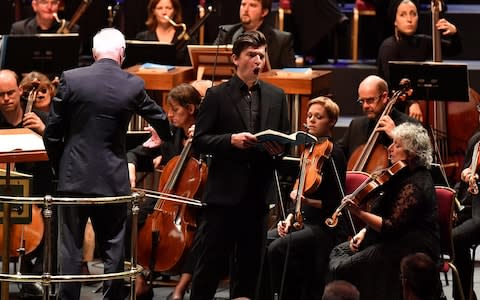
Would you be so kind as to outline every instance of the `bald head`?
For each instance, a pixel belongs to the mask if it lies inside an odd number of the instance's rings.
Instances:
[[[376,75],[369,75],[361,82],[358,89],[364,89],[366,88],[371,89],[375,89],[380,93],[387,92],[388,90],[388,85],[386,81],[380,77]]]

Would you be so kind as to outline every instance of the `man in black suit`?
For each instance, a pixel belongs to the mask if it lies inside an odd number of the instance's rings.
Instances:
[[[161,138],[167,140],[171,138],[169,125],[166,114],[145,92],[143,81],[137,77],[124,71],[120,67],[124,59],[125,41],[121,32],[113,28],[100,30],[93,39],[93,55],[96,62],[90,66],[66,71],[62,74],[57,94],[54,99],[44,136],[45,147],[59,179],[57,191],[62,195],[83,197],[130,195],[130,189],[125,144],[126,133],[132,114],[137,113],[143,117],[154,127]],[[61,206],[60,211],[62,220],[60,230],[60,273],[65,274],[81,274],[82,244],[87,217],[91,218],[105,267],[105,273],[122,271],[124,267],[124,243],[126,212],[126,204],[108,204],[110,205]],[[122,299],[122,280],[115,280],[111,282],[104,282],[104,299]],[[60,286],[59,299],[80,299],[80,285],[76,283],[67,283]]]
[[[32,0],[31,4],[34,12],[35,12],[35,16],[22,20],[13,23],[9,34],[26,34],[49,33],[56,33],[61,28],[62,24],[58,22],[55,18],[54,14],[58,13],[59,6],[60,4],[60,0]],[[74,25],[70,32],[78,32],[79,28],[77,25]],[[66,20],[64,25],[65,26],[69,24]]]
[[[199,243],[197,264],[193,273],[192,291],[190,299],[212,299],[219,281],[225,270],[225,263],[231,258],[234,262],[230,273],[231,299],[242,297],[253,299],[266,235],[265,219],[267,212],[267,199],[273,183],[273,171],[276,158],[284,152],[284,148],[274,143],[258,144],[254,133],[269,129],[285,132],[289,130],[289,124],[284,91],[257,79],[258,75],[265,63],[266,39],[260,31],[247,31],[239,36],[234,43],[232,56],[236,69],[236,74],[229,81],[209,89],[199,111],[193,141],[194,150],[199,153],[212,154],[203,200],[207,203],[200,226],[197,233],[202,237]]]
[[[261,32],[265,35],[267,42],[268,59],[272,68],[295,67],[295,58],[293,46],[293,39],[291,34],[287,32],[283,32],[275,29],[265,22],[265,18],[271,10],[272,0],[242,0],[239,11],[241,23],[230,25],[221,25],[219,29],[219,33],[214,43],[215,45],[224,44],[232,44],[242,32],[257,30]]]

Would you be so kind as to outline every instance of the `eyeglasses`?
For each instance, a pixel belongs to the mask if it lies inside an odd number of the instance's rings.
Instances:
[[[49,4],[52,6],[60,5],[59,4],[60,0],[36,0],[36,1],[39,5],[46,6]]]
[[[17,90],[18,89],[11,89],[13,90],[3,91],[5,92],[0,92],[0,98],[4,98],[6,94],[9,97],[13,96],[14,94]]]
[[[373,104],[380,99],[380,97],[384,94],[382,93],[374,97],[364,98],[366,99],[359,98],[358,97],[357,102],[359,105],[363,105],[365,102],[367,105],[371,105]]]

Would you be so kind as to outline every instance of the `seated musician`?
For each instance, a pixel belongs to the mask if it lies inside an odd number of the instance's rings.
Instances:
[[[271,10],[272,0],[242,0],[240,6],[239,11],[240,23],[228,25],[221,25],[216,39],[213,45],[233,44],[239,35],[243,32],[257,30],[263,33],[267,40],[267,50],[270,66],[275,69],[295,66],[295,55],[293,45],[293,38],[291,33],[280,31],[274,28],[264,20]]]
[[[378,123],[377,131],[381,134],[376,142],[387,147],[391,142],[391,133],[395,126],[407,121],[412,122],[418,122],[403,113],[393,108],[389,115],[381,116],[390,100],[388,86],[387,82],[383,79],[375,75],[371,75],[363,79],[358,88],[358,104],[360,104],[365,115],[353,119],[343,136],[338,142],[338,146],[343,150],[350,165],[351,159],[359,159],[351,155],[361,146],[367,142],[375,127]]]
[[[290,195],[292,201],[302,201],[302,214],[304,221],[304,228],[296,230],[293,226],[295,219],[295,212],[289,213],[285,220],[279,222],[276,229],[269,231],[268,235],[269,239],[273,239],[268,248],[268,263],[274,292],[280,295],[282,276],[286,276],[282,299],[321,299],[323,292],[325,275],[328,269],[328,259],[330,252],[335,245],[346,240],[345,235],[337,228],[331,228],[325,225],[325,220],[339,205],[342,198],[342,191],[345,183],[346,161],[345,157],[340,148],[334,146],[330,153],[325,153],[328,158],[324,161],[320,170],[316,170],[315,165],[309,168],[308,172],[320,172],[322,180],[317,189],[297,200],[297,189],[293,190]],[[309,133],[319,138],[328,137],[330,143],[333,128],[337,121],[340,110],[337,104],[327,97],[319,97],[309,101],[306,124]],[[320,149],[321,144],[317,144],[315,149]],[[284,270],[284,265],[288,262],[288,266]],[[309,151],[307,146],[304,155]]]
[[[372,209],[367,211],[360,208],[361,199],[344,198],[347,209],[365,223],[366,227],[361,230],[349,241],[336,246],[331,253],[329,266],[332,280],[342,279],[352,283],[359,289],[362,299],[384,299],[397,300],[402,299],[402,292],[399,274],[400,260],[405,256],[417,252],[424,252],[435,261],[439,259],[440,246],[438,220],[438,209],[433,180],[429,170],[432,160],[432,147],[426,130],[419,125],[407,122],[396,127],[393,131],[393,142],[389,148],[389,158],[392,164],[405,164],[404,168],[399,168],[391,177],[366,196]]]
[[[21,101],[23,92],[28,90],[28,86],[19,83],[18,77],[12,70],[0,70],[0,129],[23,128],[28,128],[41,135],[43,134],[48,113],[36,108],[34,104],[31,112],[25,113],[25,101]],[[49,162],[28,162],[26,163],[15,163],[15,170],[24,173],[33,175],[31,196],[43,196],[47,194],[51,194],[53,190],[53,176]],[[33,273],[40,274],[42,271],[42,246],[40,245],[32,252],[27,254],[23,261],[21,268],[21,272],[26,273]],[[43,289],[40,283],[24,283],[21,287],[21,295],[26,297],[35,296],[42,296]],[[53,95],[48,92],[43,96],[51,98]],[[38,99],[29,99],[36,102]],[[41,217],[41,213],[37,216]]]
[[[419,17],[419,1],[413,0],[396,0],[391,2],[390,9],[391,17],[395,32],[393,35],[385,39],[381,44],[379,48],[377,61],[378,73],[383,79],[390,80],[389,61],[426,61],[432,59],[433,50],[432,47],[432,37],[424,34],[417,33]],[[435,25],[437,30],[441,31],[441,51],[444,55],[450,56],[458,55],[462,50],[462,46],[460,36],[455,25],[443,18],[440,18]],[[399,110],[403,111],[407,111],[410,116],[422,121],[423,117],[421,109],[417,101],[406,101],[397,104]],[[389,84],[396,84],[393,81]]]
[[[183,28],[180,26],[175,27],[166,17],[168,18],[178,25],[182,23],[182,7],[179,0],[150,0],[147,7],[148,15],[145,25],[147,26],[147,30],[140,32],[136,35],[136,39],[148,41],[160,41],[158,42],[177,44],[182,38]],[[182,43],[182,46],[177,51],[177,60],[176,64],[181,65],[190,65],[188,50],[187,43]],[[195,37],[189,37],[188,44],[196,44],[196,40]]]
[[[194,133],[189,133],[189,128],[195,123],[195,119],[202,97],[195,87],[186,83],[177,86],[170,91],[168,95],[168,105],[169,103],[168,117],[173,127],[173,131],[174,137],[172,141],[160,141],[153,131],[152,138],[144,145],[140,145],[127,153],[129,171],[131,186],[135,188],[136,182],[136,172],[138,169],[143,170],[152,170],[160,165],[164,165],[173,157],[180,154],[188,137]],[[139,217],[139,228],[143,225],[148,214],[152,212],[157,199],[149,199],[145,201],[140,210]],[[145,285],[145,278],[139,278],[137,282],[137,296],[142,296],[145,300],[153,295],[153,290]],[[193,263],[189,260],[194,259],[194,255],[188,255],[187,261],[184,266],[184,276],[185,286],[182,290],[181,294],[182,298],[186,288],[190,280],[191,269],[193,269]]]
[[[31,2],[32,8],[35,13],[35,16],[13,23],[9,34],[26,34],[49,33],[56,33],[62,26],[62,20],[56,18],[59,8],[60,0],[32,0]],[[79,25],[74,25],[70,32],[79,32]],[[66,22],[63,26],[69,25],[67,20]]]
[[[37,88],[36,92],[36,96],[33,103],[33,108],[40,111],[48,113],[50,109],[50,106],[52,99],[56,92],[56,86],[58,83],[58,78],[56,78],[52,81],[44,74],[36,71],[32,71],[24,76],[20,83],[20,87],[21,87],[24,93],[24,98],[28,98],[29,93],[34,87]]]
[[[480,142],[480,133],[478,130],[470,139],[467,145],[463,170],[461,174],[461,180],[458,190],[458,196],[460,201],[466,208],[459,212],[459,224],[453,230],[453,237],[455,252],[455,264],[459,273],[464,295],[467,300],[471,293],[474,297],[469,299],[477,299],[473,289],[473,283],[472,264],[474,263],[471,258],[470,250],[472,246],[480,243],[480,197],[478,191],[478,163],[475,162],[480,162],[478,155],[474,153],[476,147],[478,147],[477,143]],[[461,299],[458,295],[454,294],[454,299]],[[457,293],[457,289],[454,289],[454,293]]]

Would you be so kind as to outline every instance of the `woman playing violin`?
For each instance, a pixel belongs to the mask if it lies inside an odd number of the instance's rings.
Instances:
[[[339,229],[333,229],[326,226],[323,221],[328,214],[332,213],[342,197],[341,190],[344,186],[346,170],[346,160],[342,151],[334,146],[330,153],[326,153],[328,157],[322,164],[321,170],[307,170],[321,172],[321,184],[313,193],[303,196],[297,201],[297,190],[293,190],[290,195],[293,202],[302,200],[302,207],[301,211],[304,222],[303,229],[293,230],[294,213],[289,213],[285,220],[279,222],[276,229],[269,232],[269,239],[274,239],[268,247],[268,257],[274,292],[280,293],[284,263],[288,261],[282,299],[320,299],[323,293],[324,279],[328,264],[328,256],[331,250],[340,240],[338,233]],[[309,101],[306,123],[307,131],[318,138],[329,138],[323,142],[329,142],[332,137],[332,130],[337,121],[339,114],[339,108],[337,104],[327,97],[319,97]],[[309,152],[308,148],[305,152]]]
[[[432,160],[432,148],[429,137],[425,129],[419,125],[406,122],[396,127],[393,131],[393,142],[388,149],[390,160],[392,164],[402,161],[407,165],[379,187],[383,193],[375,201],[370,212],[362,210],[355,202],[346,197],[343,201],[348,201],[348,210],[364,222],[366,226],[348,242],[343,243],[335,247],[330,256],[330,268],[332,279],[341,279],[349,281],[358,287],[363,299],[402,299],[401,284],[399,277],[399,267],[402,257],[415,252],[423,252],[429,255],[432,259],[437,260],[439,256],[438,208],[435,196],[434,184],[429,170]]]

